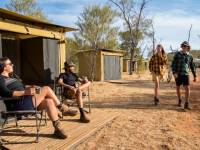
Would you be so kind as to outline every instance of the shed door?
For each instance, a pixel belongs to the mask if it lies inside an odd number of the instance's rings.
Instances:
[[[104,56],[104,80],[115,80],[120,79],[121,75],[120,62],[120,57],[118,56]]]

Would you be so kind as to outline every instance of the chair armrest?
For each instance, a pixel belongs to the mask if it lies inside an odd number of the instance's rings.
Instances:
[[[7,101],[12,100],[21,99],[21,97],[0,97],[0,100]]]

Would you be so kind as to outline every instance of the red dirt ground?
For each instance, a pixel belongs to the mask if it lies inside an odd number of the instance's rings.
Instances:
[[[134,150],[155,149],[169,150],[173,149],[182,150],[200,150],[200,86],[200,82],[194,83],[191,82],[191,101],[193,105],[193,110],[184,112],[183,109],[176,107],[177,101],[174,82],[168,83],[164,81],[161,85],[160,97],[161,103],[158,107],[153,105],[153,84],[149,75],[149,72],[140,76],[136,75],[128,76],[130,75],[124,75],[122,80],[118,81],[117,83],[101,82],[94,82],[91,88],[91,95],[93,102],[93,107],[97,109],[121,112],[118,117],[98,131],[88,139],[75,148],[79,150],[86,149],[95,150],[99,149],[101,150],[118,149],[123,150],[127,149]]]

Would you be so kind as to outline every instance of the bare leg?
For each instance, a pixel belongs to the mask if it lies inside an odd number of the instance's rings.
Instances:
[[[82,96],[82,92],[79,88],[76,92],[76,100],[79,107],[79,108],[83,108],[83,101]]]
[[[158,98],[159,92],[159,86],[160,86],[159,82],[159,78],[158,75],[155,79],[155,90],[154,88],[155,93],[155,97]]]
[[[79,86],[79,90],[83,91],[84,90],[88,88],[90,86],[91,82],[89,80],[88,82]]]
[[[61,105],[61,103],[58,98],[57,98],[55,94],[51,88],[47,86],[44,86],[44,88],[43,86],[40,94],[36,94],[35,96],[37,104],[35,105],[39,106],[42,101],[47,98],[50,99],[52,99],[56,106],[58,106],[60,103]]]
[[[181,99],[181,90],[180,86],[176,86],[177,95],[179,100]]]
[[[189,102],[190,92],[190,86],[184,86],[185,90],[185,98],[186,102]]]
[[[51,99],[47,98],[49,99],[44,99],[40,104],[38,107],[39,110],[42,110],[47,109],[47,113],[51,121],[55,121],[59,119],[58,116],[58,114],[57,107],[56,107],[54,102],[53,99]]]
[[[80,121],[84,123],[89,123],[90,121],[87,117],[84,111],[83,106],[82,92],[79,88],[76,92],[76,99],[79,107],[80,115]]]

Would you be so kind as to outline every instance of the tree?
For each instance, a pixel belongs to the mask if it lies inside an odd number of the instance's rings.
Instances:
[[[192,23],[188,32],[188,42],[190,42],[191,31],[193,26]]]
[[[47,17],[44,14],[41,8],[38,6],[37,1],[38,0],[10,0],[8,4],[6,4],[6,8],[9,10],[16,12],[23,15],[29,16],[42,20],[48,21]]]
[[[136,1],[130,0],[110,0],[118,9],[119,13],[120,13],[128,32],[129,32],[130,40],[131,44],[130,45],[130,53],[131,57],[129,73],[131,76],[133,66],[132,61],[133,61],[136,50],[140,41],[140,32],[144,33],[145,35],[148,30],[150,23],[151,25],[151,21],[150,19],[146,19],[143,15],[144,10],[147,3],[147,0],[139,0],[142,2],[138,5],[134,2]]]
[[[90,63],[92,64],[91,65],[90,77],[93,81],[95,73],[95,68],[96,56],[99,49],[116,49],[118,46],[118,40],[117,42],[118,34],[118,28],[113,26],[114,21],[117,16],[117,13],[110,8],[109,6],[105,6],[101,7],[97,5],[92,5],[94,6],[89,6],[84,8],[83,12],[81,14],[78,18],[78,20],[76,24],[79,30],[79,32],[74,35],[75,38],[80,48],[81,49],[85,49],[85,48],[93,50],[92,55],[93,53]]]
[[[117,47],[118,45],[117,38],[118,34],[118,28],[113,26],[114,21],[117,15],[115,11],[114,11],[108,6],[104,6],[102,7],[96,5],[92,6],[86,7],[78,18],[78,20],[76,24],[79,30],[79,32],[75,34],[76,39],[80,44],[81,42],[81,46],[86,45],[92,49],[112,49]]]
[[[130,32],[128,31],[123,31],[125,32],[120,32],[119,34],[121,43],[120,46],[120,48],[126,51],[127,53],[126,52],[126,57],[130,57],[131,51],[131,46],[132,48],[131,43],[131,39]],[[143,36],[141,32],[140,32],[138,37],[141,41],[143,38]],[[137,49],[139,48],[135,49],[135,53],[137,53],[136,56],[139,52],[139,49]]]
[[[71,61],[75,63],[77,63],[77,59],[76,54],[78,51],[78,45],[76,41],[72,38],[66,38],[66,46],[67,56],[66,60],[69,62],[71,62]]]

